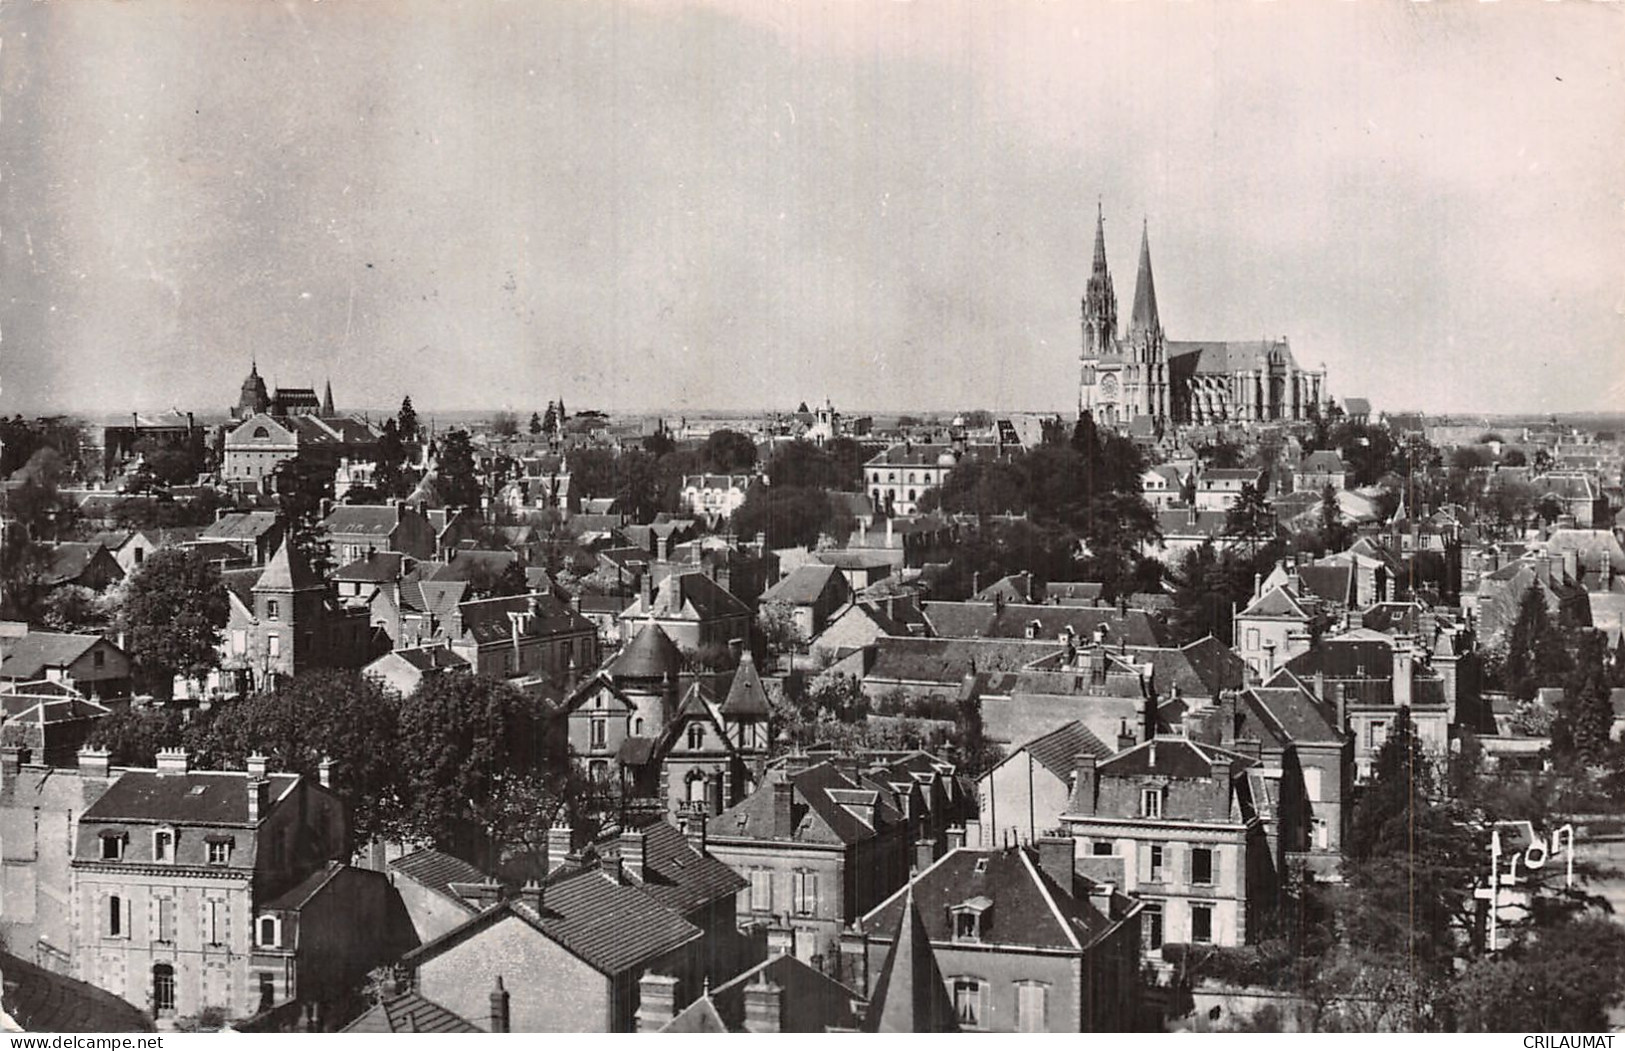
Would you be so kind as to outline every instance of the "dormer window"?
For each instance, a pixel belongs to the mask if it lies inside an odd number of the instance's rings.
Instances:
[[[152,857],[155,862],[164,863],[172,863],[175,859],[175,832],[171,829],[166,828],[157,830],[153,833],[153,846]]]
[[[281,923],[278,917],[270,915],[259,917],[256,926],[256,942],[260,947],[271,948],[280,948],[281,934]]]
[[[1141,816],[1149,818],[1160,818],[1162,814],[1162,790],[1157,788],[1142,789],[1141,806]]]
[[[118,861],[123,859],[127,837],[125,833],[104,831],[101,835],[101,860],[108,861]]]
[[[994,902],[985,896],[979,895],[950,908],[952,935],[955,942],[978,942],[983,940],[991,920],[990,911]]]

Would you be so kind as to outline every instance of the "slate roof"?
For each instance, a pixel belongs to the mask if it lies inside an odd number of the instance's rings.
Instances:
[[[650,622],[643,625],[633,637],[610,662],[606,669],[613,678],[661,678],[668,674],[678,674],[683,662],[681,653],[676,645],[658,624]]]
[[[1194,671],[1204,684],[1208,696],[1217,697],[1221,689],[1241,687],[1246,681],[1246,662],[1229,647],[1210,634],[1200,639],[1181,648]]]
[[[1300,473],[1313,474],[1346,473],[1346,468],[1340,457],[1335,451],[1327,450],[1319,450],[1308,455],[1301,463],[1298,469]]]
[[[956,1014],[914,898],[914,888],[911,882],[905,889],[898,922],[898,933],[875,981],[872,1001],[863,1021],[863,1030],[868,1032],[909,1033],[958,1031]]]
[[[761,601],[766,602],[778,601],[798,605],[811,605],[821,599],[827,588],[840,586],[831,582],[842,573],[836,566],[822,563],[804,563],[762,594]]]
[[[264,571],[259,567],[249,567],[247,568],[222,570],[220,574],[222,582],[228,592],[235,595],[248,610],[254,610],[253,588]]]
[[[458,610],[468,589],[467,581],[428,581],[420,579],[408,579],[402,582],[401,603],[404,609],[429,614],[442,619],[447,619]]]
[[[291,543],[284,541],[267,564],[253,587],[254,591],[286,591],[325,588],[325,583],[304,557],[293,551]]]
[[[228,512],[203,528],[199,537],[212,540],[253,540],[277,527],[278,515],[270,511]]]
[[[60,542],[49,547],[50,565],[44,576],[44,583],[61,583],[75,580],[82,575],[96,557],[106,549],[99,543],[73,542]]]
[[[499,576],[510,565],[521,560],[516,552],[469,549],[459,549],[449,553],[449,561],[431,564],[426,569],[422,579],[435,582],[472,581],[482,573],[494,577]]]
[[[1039,765],[1064,781],[1069,780],[1075,765],[1074,760],[1078,754],[1091,754],[1102,760],[1112,755],[1113,749],[1104,743],[1079,721],[1073,720],[1021,746]]]
[[[452,889],[452,883],[479,884],[486,881],[487,875],[476,867],[450,854],[431,848],[424,848],[389,862],[390,869],[435,892],[471,914],[479,909]]]
[[[616,881],[603,870],[593,869],[546,885],[540,910],[515,897],[470,918],[458,927],[409,952],[402,960],[412,966],[474,937],[494,923],[511,916],[532,927],[604,975],[622,975],[703,936],[702,931],[637,888]]]
[[[1040,659],[1061,652],[1061,648],[1054,639],[956,639],[885,636],[876,640],[876,656],[866,678],[959,685],[967,674],[990,672],[1015,672]]]
[[[1298,619],[1307,619],[1308,615],[1285,587],[1276,586],[1254,601],[1237,616],[1248,617],[1274,617]]]
[[[1061,888],[1038,866],[1036,850],[1022,846],[1005,849],[956,848],[863,918],[863,928],[879,939],[895,938],[900,927],[910,889],[927,937],[934,944],[952,943],[951,908],[978,896],[992,899],[992,909],[985,918],[981,945],[1008,945],[1077,951],[1091,943],[1111,926],[1111,921],[1088,901],[1091,882],[1075,875],[1073,887]]]
[[[247,788],[248,776],[245,772],[196,771],[161,774],[153,770],[129,770],[120,775],[82,816],[83,821],[96,822],[131,821],[207,825],[249,825]],[[287,774],[269,774],[269,805],[261,812],[262,819],[298,784],[299,776]]]
[[[1285,666],[1301,679],[1310,682],[1318,671],[1329,679],[1356,679],[1392,680],[1392,644],[1388,637],[1368,631],[1366,635],[1342,635],[1321,639],[1319,645],[1290,659]]]
[[[751,611],[746,604],[702,572],[686,572],[668,576],[657,589],[654,606],[657,616],[662,610],[669,614],[679,613],[686,607],[691,607],[700,620],[715,620],[723,617],[749,615]],[[646,614],[650,610],[640,609],[639,614]]]
[[[1232,374],[1238,371],[1264,368],[1273,347],[1285,345],[1268,340],[1256,341],[1170,341],[1165,341],[1166,355],[1171,368],[1177,359],[1191,357],[1190,365],[1179,362],[1182,367],[1200,374]]]
[[[403,575],[404,563],[409,556],[399,552],[369,552],[369,554],[334,571],[333,578],[338,581],[382,583],[397,580]]]
[[[892,446],[865,462],[864,467],[915,466],[937,466],[941,458],[946,456],[957,462],[954,446],[947,444],[900,444]]]
[[[877,829],[864,822],[848,808],[848,804],[870,803],[875,806],[876,825],[884,827],[901,820],[901,816],[880,792],[862,789],[828,762],[822,762],[793,775],[777,772],[779,780],[787,779],[794,785],[794,797],[798,804],[793,811],[796,823],[794,830],[787,836],[777,833],[775,826],[773,778],[765,779],[754,793],[713,819],[710,826],[712,835],[719,839],[740,838],[835,844],[851,844],[874,838]]]
[[[863,1003],[862,994],[835,981],[790,953],[777,954],[716,987],[679,1013],[661,1031],[666,1032],[745,1032],[745,989],[764,980],[780,987],[780,1033],[821,1033],[833,1030],[857,1030],[862,1016],[855,1006]]]
[[[1303,590],[1327,602],[1342,605],[1348,605],[1353,594],[1354,570],[1353,565],[1333,565],[1312,564],[1298,567],[1298,577]]]
[[[90,984],[52,972],[8,953],[0,952],[0,971],[4,977],[3,1006],[5,1011],[25,1032],[48,1033],[122,1033],[154,1031],[154,1024],[148,1013],[110,993]]]
[[[720,709],[725,716],[765,717],[771,714],[771,707],[751,653],[747,651],[741,654],[741,660]]]
[[[1219,758],[1228,759],[1232,765],[1232,772],[1258,763],[1251,758],[1217,746],[1197,743],[1183,737],[1159,736],[1150,741],[1144,742],[1100,764],[1097,769],[1101,776],[1143,776],[1154,775],[1190,779],[1206,779],[1212,777],[1212,763]]]
[[[465,636],[482,645],[512,638],[513,630],[510,614],[524,614],[528,616],[528,625],[523,631],[522,638],[538,638],[567,633],[595,631],[592,624],[568,605],[547,594],[532,594],[466,601],[458,605]]]
[[[1243,692],[1242,699],[1267,726],[1280,731],[1287,738],[1281,742],[1320,743],[1338,744],[1343,740],[1335,725],[1335,714],[1327,711],[1303,690],[1295,687],[1256,687]]]
[[[1025,637],[1030,626],[1037,621],[1037,636],[1053,641],[1070,628],[1080,644],[1090,642],[1097,626],[1105,625],[1107,641],[1113,644],[1124,641],[1131,646],[1160,646],[1165,644],[1164,631],[1158,621],[1143,611],[1131,610],[1124,614],[1111,607],[1006,604],[1002,606],[981,602],[924,602],[921,608],[934,634],[943,638],[993,638],[1020,639]]]
[[[657,820],[637,829],[644,834],[644,878],[632,883],[657,903],[681,915],[686,915],[735,895],[748,885],[747,881],[724,862],[695,850],[682,832],[663,820]],[[602,845],[614,843],[616,835],[599,840]]]
[[[0,677],[16,681],[26,681],[43,678],[46,668],[62,668],[72,664],[104,639],[101,635],[73,634],[30,630],[26,635],[6,641],[3,649],[4,659],[0,664]]]
[[[381,1002],[371,1008],[342,1029],[345,1033],[477,1033],[485,1032],[449,1010],[413,991],[408,991]]]
[[[397,657],[420,671],[431,671],[452,668],[465,668],[469,666],[469,662],[446,645],[436,644],[398,649],[384,655]]]
[[[339,505],[320,524],[321,529],[331,535],[363,535],[386,537],[395,531],[401,521],[401,507],[397,505]]]

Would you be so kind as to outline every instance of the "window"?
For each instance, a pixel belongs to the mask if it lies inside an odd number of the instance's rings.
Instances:
[[[1148,951],[1160,950],[1164,941],[1163,914],[1163,905],[1158,902],[1147,903],[1141,914],[1142,942]]]
[[[125,842],[124,834],[104,834],[101,838],[101,860],[122,860]]]
[[[144,559],[144,550],[138,547],[133,550],[133,556],[134,564],[141,565]]]
[[[1311,802],[1317,802],[1322,801],[1322,771],[1318,768],[1305,766],[1302,770],[1306,799]]]
[[[169,830],[158,830],[153,833],[153,859],[157,862],[172,862],[174,858],[174,833]]]
[[[815,872],[797,871],[792,874],[792,889],[795,914],[802,916],[816,915],[818,900],[818,876]]]
[[[702,725],[696,723],[689,726],[687,735],[688,747],[692,750],[697,750],[703,747],[704,741],[704,729]]]
[[[1048,1032],[1046,1015],[1047,987],[1044,983],[1032,981],[1016,982],[1016,1005],[1017,1009],[1016,1030],[1020,1032]]]
[[[105,933],[111,937],[126,937],[128,933],[127,912],[127,904],[121,896],[113,895],[106,899],[107,904]]]
[[[262,1011],[274,1005],[276,987],[274,973],[266,972],[259,972],[258,977],[260,1007]]]
[[[1149,848],[1149,881],[1162,883],[1164,879],[1164,847],[1159,844],[1152,844]]]
[[[159,1013],[173,1012],[175,1008],[175,978],[173,965],[167,964],[158,964],[153,967],[153,1003],[155,1011]]]
[[[223,944],[224,940],[224,921],[226,910],[225,902],[217,899],[209,899],[204,902],[202,919],[204,942],[213,945]]]
[[[973,911],[962,911],[954,914],[954,940],[979,940],[979,916]]]
[[[1206,944],[1212,942],[1213,938],[1212,924],[1213,910],[1211,905],[1191,905],[1191,942]]]
[[[1213,884],[1213,848],[1201,847],[1193,847],[1190,854],[1191,862],[1191,883],[1198,885],[1208,886]]]
[[[706,783],[703,776],[693,776],[687,781],[688,799],[690,803],[704,803]]]
[[[1386,741],[1386,723],[1382,721],[1373,721],[1368,726],[1368,747],[1374,751],[1379,750]]]
[[[276,633],[271,633],[266,636],[267,644],[267,652],[270,657],[279,657],[281,652],[280,642],[280,638]]]
[[[174,943],[176,936],[176,918],[175,914],[176,902],[171,898],[157,898],[156,905],[154,940],[163,943]]]
[[[1109,856],[1113,854],[1114,850],[1114,845],[1111,841],[1103,840],[1098,840],[1093,843],[1092,851],[1095,856]]]
[[[224,865],[229,864],[231,855],[231,841],[217,840],[208,843],[208,863],[212,865]]]
[[[643,718],[639,717],[634,720],[634,735],[641,736],[643,732],[644,723]]]
[[[771,880],[771,870],[758,868],[750,870],[750,911],[755,912],[770,912],[772,907]]]
[[[1160,789],[1150,788],[1142,790],[1141,817],[1160,818],[1162,809],[1162,794]]]
[[[1254,628],[1247,628],[1245,637],[1246,641],[1245,648],[1250,651],[1256,651],[1260,649],[1260,634],[1258,629]]]
[[[278,948],[280,941],[280,921],[274,916],[264,916],[259,919],[256,932],[257,938],[257,944],[263,947]]]
[[[973,1029],[981,1028],[986,1016],[985,996],[986,992],[986,985],[980,978],[964,977],[957,977],[952,980],[953,998],[957,1020],[962,1027]]]
[[[607,730],[607,720],[602,718],[592,718],[591,723],[591,734],[590,747],[595,748],[606,748]]]
[[[268,621],[278,621],[280,612],[280,605],[278,600],[271,599],[266,601],[266,616]]]
[[[95,669],[102,669],[105,665],[105,653],[99,648],[93,651],[93,665]]]

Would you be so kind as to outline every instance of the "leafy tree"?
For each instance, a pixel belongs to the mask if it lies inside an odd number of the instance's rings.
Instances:
[[[757,616],[757,634],[768,654],[774,656],[795,652],[807,642],[795,617],[795,606],[779,599],[761,603]]]
[[[1501,1032],[1510,1027],[1535,1032],[1599,1032],[1610,1027],[1609,1012],[1625,1001],[1625,929],[1609,918],[1588,916],[1558,922],[1498,954],[1474,959],[1449,991],[1449,1001],[1461,1030],[1471,1032]]]
[[[533,436],[540,435],[544,430],[541,418],[534,410],[529,420],[528,433]]]
[[[770,547],[817,546],[821,537],[830,536],[838,543],[844,541],[852,527],[850,519],[839,513],[823,489],[794,486],[764,485],[757,483],[749,489],[744,501],[731,517],[732,528],[741,535],[748,536],[765,532]]]
[[[1613,713],[1610,697],[1611,685],[1608,667],[1608,646],[1603,632],[1585,628],[1580,634],[1574,661],[1564,684],[1564,698],[1552,729],[1553,750],[1559,753],[1572,753],[1589,763],[1601,762],[1610,750]]]
[[[1503,680],[1506,688],[1518,701],[1532,700],[1541,687],[1558,685],[1570,667],[1561,629],[1552,623],[1543,593],[1536,587],[1530,586],[1521,598],[1516,619],[1507,636],[1506,652],[1502,665]]]
[[[556,435],[562,428],[558,408],[554,402],[550,401],[546,409],[546,414],[542,421],[542,431],[549,435]]]
[[[505,566],[492,587],[489,597],[504,597],[528,594],[530,590],[525,565],[521,560],[516,558]]]
[[[28,621],[38,618],[41,604],[50,591],[47,581],[52,562],[49,548],[32,540],[22,531],[8,528],[0,531],[0,611],[9,619]]]
[[[804,440],[799,439],[776,446],[765,469],[770,482],[774,486],[855,491],[862,487],[860,447],[849,439],[836,439],[823,448]]]
[[[494,415],[490,423],[491,429],[493,434],[500,437],[511,437],[519,434],[519,422],[517,416],[511,412],[503,411]]]
[[[560,772],[565,759],[548,749],[547,728],[549,713],[544,703],[496,680],[473,675],[444,675],[430,678],[400,704],[401,766],[412,773],[406,793],[403,826],[407,832],[477,863],[488,864],[501,856],[501,829],[492,822],[491,802],[508,796],[513,780]]]
[[[1540,498],[1535,509],[1536,513],[1544,524],[1549,525],[1555,524],[1565,513],[1564,505],[1554,495],[1548,494]]]
[[[1245,449],[1238,443],[1222,435],[1200,450],[1202,460],[1207,467],[1226,469],[1241,467],[1245,456]]]
[[[467,430],[453,429],[445,434],[441,442],[436,467],[436,478],[439,492],[449,507],[480,509],[483,491],[476,473],[472,442]]]
[[[332,566],[332,557],[326,537],[320,527],[326,506],[333,496],[333,472],[328,468],[296,456],[277,465],[272,474],[272,482],[287,535],[292,546],[317,572],[325,574]]]
[[[1242,485],[1235,502],[1227,511],[1225,531],[1227,535],[1246,541],[1251,551],[1256,551],[1259,544],[1274,537],[1276,530],[1275,516],[1261,490],[1250,482]]]
[[[399,701],[389,689],[354,670],[325,669],[308,671],[280,683],[276,690],[230,703],[197,744],[202,760],[220,768],[240,768],[252,752],[267,755],[272,769],[319,777],[322,760],[332,760],[332,788],[350,805],[358,843],[396,834],[401,818],[403,768],[399,750]]]
[[[1505,466],[1512,467],[1519,467],[1526,466],[1528,462],[1525,453],[1519,449],[1514,448],[1506,450],[1501,458],[1500,463]]]
[[[676,449],[675,443],[668,433],[662,427],[644,438],[641,443],[642,450],[657,459],[668,455]]]
[[[68,633],[95,632],[107,623],[96,593],[88,588],[76,585],[64,585],[51,590],[42,601],[40,619],[48,629]]]
[[[756,465],[758,453],[755,444],[747,435],[730,429],[720,429],[712,433],[707,439],[704,449],[704,460],[708,467],[715,472],[726,474],[747,471]]]
[[[1327,551],[1340,552],[1348,547],[1351,534],[1349,526],[1343,521],[1341,508],[1338,502],[1336,490],[1329,484],[1322,489],[1319,516],[1319,540]]]
[[[157,752],[163,749],[188,746],[194,741],[196,734],[181,709],[167,706],[135,706],[131,705],[97,720],[87,740],[88,746],[109,750],[111,764],[117,766],[151,767],[155,765]]]
[[[228,597],[218,571],[194,551],[167,547],[151,553],[128,580],[119,622],[126,635],[126,645],[140,674],[160,697],[169,697],[176,674],[199,680],[218,664],[218,644],[229,613]]]
[[[61,494],[59,486],[67,478],[68,468],[63,456],[52,446],[43,446],[37,449],[12,480],[19,483],[6,492],[5,506],[8,516],[21,526],[26,536],[34,540],[58,540],[72,535],[72,529],[78,517],[77,505]]]
[[[419,426],[418,417],[409,394],[404,397],[396,419],[398,434],[402,441],[416,441],[419,437]]]

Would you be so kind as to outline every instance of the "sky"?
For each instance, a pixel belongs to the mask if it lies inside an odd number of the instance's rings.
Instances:
[[[1080,308],[1099,206],[1123,319],[1129,314],[1142,220],[1148,227],[1162,321],[1170,339],[1288,338],[1301,365],[1328,368],[1331,394],[1438,412],[1587,411],[1625,407],[1625,4],[1518,0],[911,2],[568,3],[266,0],[0,1],[0,411],[225,410],[253,360],[272,384],[319,387],[330,378],[340,410],[393,407],[408,392],[420,409],[535,409],[560,396],[571,409],[789,408],[829,397],[842,410],[1065,409],[1075,407]]]

